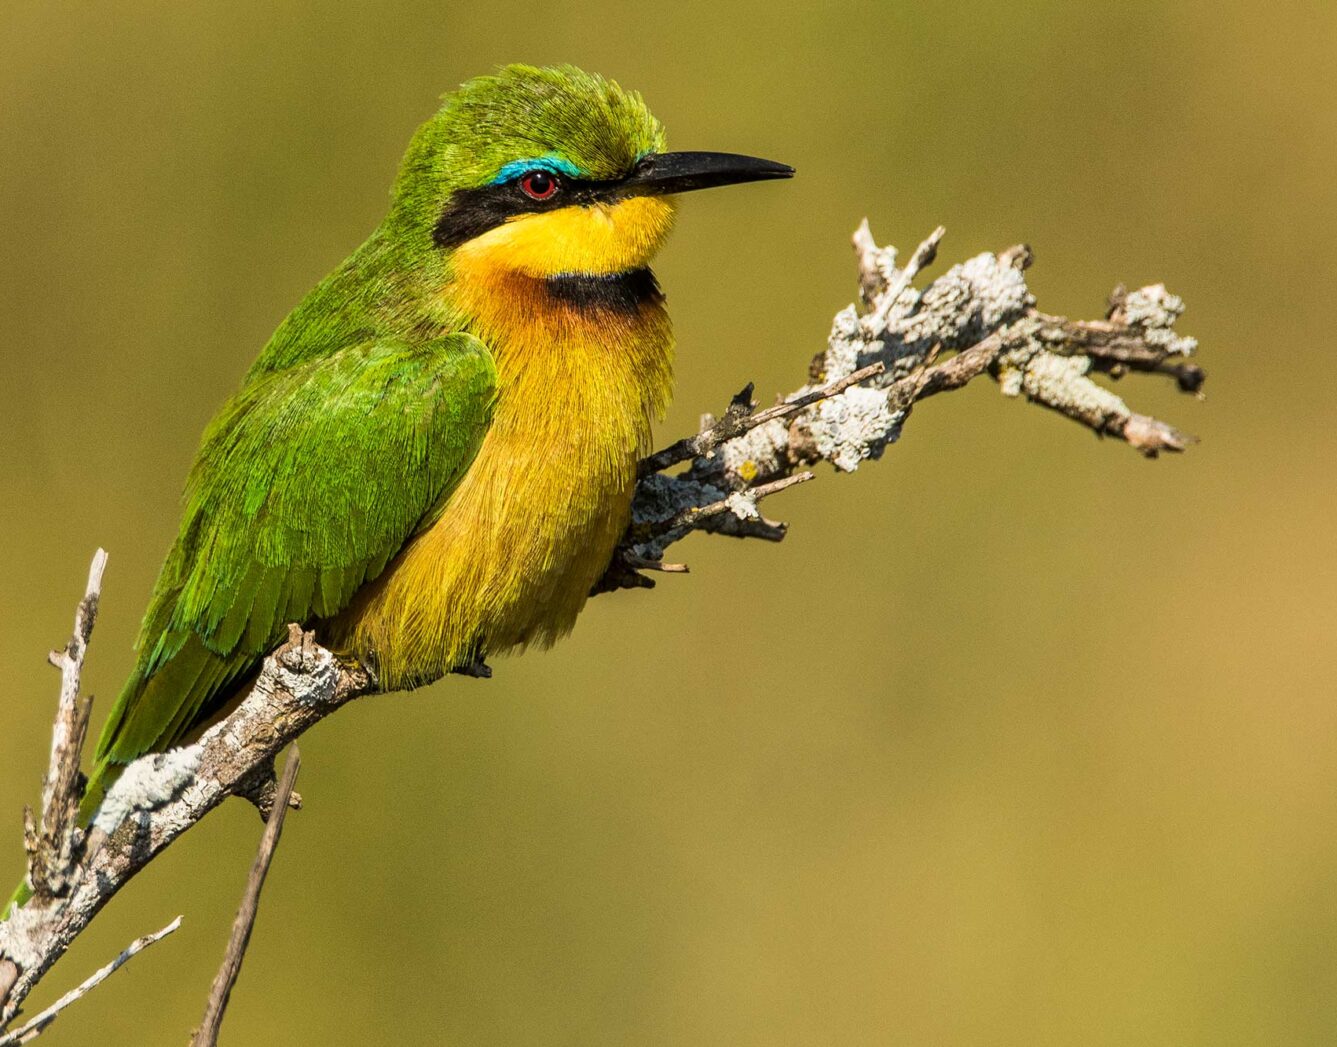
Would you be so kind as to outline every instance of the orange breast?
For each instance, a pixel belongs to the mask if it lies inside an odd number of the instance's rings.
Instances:
[[[491,265],[458,271],[451,304],[468,317],[470,330],[493,349],[500,378],[495,416],[477,457],[431,528],[411,540],[382,575],[332,626],[330,641],[378,663],[382,686],[398,687],[433,678],[472,658],[531,643],[548,644],[570,629],[627,524],[637,459],[648,448],[651,422],[666,406],[671,379],[672,338],[667,316],[657,297],[633,306],[581,302],[551,293],[545,281]]]

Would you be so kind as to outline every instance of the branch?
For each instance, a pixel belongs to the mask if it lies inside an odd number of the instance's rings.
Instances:
[[[301,762],[300,753],[295,744],[287,760],[281,782],[277,786],[259,849],[251,870],[242,903],[235,918],[224,959],[212,985],[204,1019],[192,1039],[192,1047],[215,1047],[224,1014],[241,968],[257,916],[260,895],[277,847]]]
[[[1039,312],[1023,276],[1033,257],[1025,246],[975,256],[917,290],[914,282],[935,258],[944,230],[935,230],[899,268],[895,248],[877,246],[865,222],[854,235],[860,300],[837,314],[826,347],[809,364],[806,382],[765,410],[755,411],[749,385],[718,420],[705,418],[701,430],[641,462],[631,523],[596,591],[654,585],[643,571],[684,572],[686,565],[664,562],[664,551],[694,531],[781,540],[787,526],[761,516],[758,501],[810,479],[819,461],[850,473],[896,442],[917,403],[987,375],[1008,396],[1025,399],[1127,443],[1148,457],[1184,450],[1193,439],[1164,422],[1136,412],[1091,376],[1139,373],[1169,376],[1185,392],[1199,394],[1205,376],[1189,359],[1197,343],[1173,331],[1184,304],[1158,284],[1130,292],[1117,288],[1103,320],[1076,321]],[[25,997],[105,904],[148,863],[229,795],[248,797],[265,811],[275,801],[274,834],[284,806],[276,795],[273,766],[276,755],[317,721],[377,687],[372,672],[317,646],[314,635],[291,625],[288,641],[266,659],[251,690],[234,710],[192,745],[136,760],[112,786],[86,835],[74,823],[83,781],[76,771],[88,705],[78,701],[78,676],[96,607],[97,578],[91,578],[70,645],[61,657],[62,694],[41,826],[28,835],[33,898],[0,923],[0,1031],[12,1022]]]
[[[1197,343],[1173,331],[1184,304],[1159,284],[1132,291],[1116,288],[1103,321],[1076,321],[1039,312],[1023,275],[1034,259],[1026,246],[977,255],[917,291],[913,282],[934,260],[946,230],[937,227],[899,268],[895,248],[877,246],[865,221],[852,237],[859,268],[859,301],[837,314],[826,349],[811,361],[807,383],[769,409],[753,412],[750,386],[735,398],[719,421],[706,417],[700,431],[643,460],[630,528],[597,592],[654,585],[642,572],[661,562],[668,547],[695,531],[779,540],[786,525],[760,517],[755,502],[788,478],[812,476],[805,470],[825,460],[839,472],[851,472],[898,440],[915,403],[987,375],[1009,396],[1022,397],[1082,424],[1099,435],[1119,438],[1148,457],[1185,450],[1194,440],[1169,424],[1131,410],[1118,395],[1093,381],[1090,374],[1156,373],[1173,377],[1182,392],[1199,393],[1206,375],[1188,360]],[[688,468],[673,475],[665,471],[690,459]]]
[[[311,726],[351,700],[374,690],[373,677],[363,666],[346,663],[315,643],[314,635],[292,625],[288,641],[266,659],[249,694],[227,718],[211,727],[195,744],[135,760],[109,790],[88,833],[69,892],[47,903],[35,898],[13,911],[0,926],[0,955],[15,973],[8,986],[0,980],[0,1030],[13,1020],[24,998],[110,899],[147,864],[230,795],[250,796],[272,768],[276,755]]]

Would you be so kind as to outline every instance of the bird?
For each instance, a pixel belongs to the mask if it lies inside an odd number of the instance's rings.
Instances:
[[[464,82],[414,134],[401,163],[386,216],[365,241],[285,318],[205,432],[185,487],[181,525],[153,590],[136,645],[136,661],[100,735],[82,808],[87,821],[125,764],[184,743],[238,700],[292,622],[313,630],[321,644],[370,668],[381,691],[413,688],[457,671],[478,672],[492,655],[552,643],[570,631],[629,523],[637,465],[669,401],[673,374],[673,336],[663,294],[649,265],[674,226],[676,194],[716,186],[793,176],[788,165],[739,154],[667,151],[664,129],[639,94],[572,66],[511,65]]]

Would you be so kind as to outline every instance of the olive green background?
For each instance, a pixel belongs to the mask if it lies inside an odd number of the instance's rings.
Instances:
[[[678,147],[753,152],[795,164],[795,181],[692,195],[658,268],[680,333],[680,381],[664,438],[679,436],[751,378],[763,397],[795,387],[854,285],[848,234],[865,213],[879,238],[909,249],[939,221],[949,228],[942,265],[1025,239],[1037,250],[1031,285],[1048,311],[1097,317],[1113,284],[1165,281],[1190,304],[1181,329],[1202,339],[1208,399],[1200,404],[1146,378],[1121,383],[1129,400],[1204,437],[1189,455],[1154,463],[982,384],[923,405],[887,458],[848,477],[829,474],[770,506],[794,525],[783,546],[698,537],[678,549],[694,570],[649,592],[600,597],[557,650],[499,662],[492,682],[460,680],[347,708],[303,741],[305,810],[290,820],[223,1038],[230,1044],[601,1044],[1290,1045],[1337,1040],[1337,674],[1331,306],[1337,258],[1337,6],[1227,2],[621,3],[0,2],[0,873],[18,877],[21,804],[37,797],[57,682],[42,656],[65,637],[92,550],[112,554],[87,680],[104,712],[120,681],[199,432],[283,314],[377,222],[401,149],[444,89],[505,61],[574,61],[643,91]],[[119,897],[32,1000],[44,1004],[139,935],[184,912],[184,927],[62,1018],[44,1044],[180,1045],[198,1019],[261,827],[251,809],[228,803]]]

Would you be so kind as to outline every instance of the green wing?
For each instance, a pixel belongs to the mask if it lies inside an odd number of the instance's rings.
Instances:
[[[487,347],[471,336],[458,334],[420,346],[383,342],[360,345],[255,379],[227,404],[208,429],[187,486],[182,530],[162,570],[140,634],[138,663],[110,715],[96,750],[99,765],[118,764],[172,745],[223,704],[234,688],[285,635],[285,624],[329,617],[343,609],[361,586],[378,575],[413,533],[430,520],[474,457],[489,424],[497,376]]]

